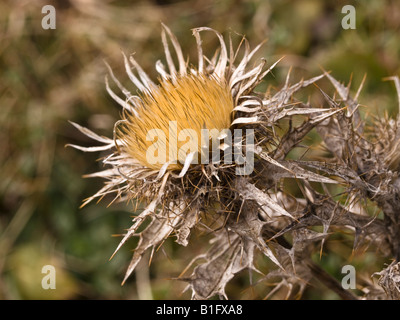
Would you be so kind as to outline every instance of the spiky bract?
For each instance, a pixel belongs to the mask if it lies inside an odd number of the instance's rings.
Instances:
[[[124,100],[115,94],[106,80],[107,91],[125,110],[123,119],[116,122],[112,139],[100,136],[76,124],[77,129],[104,145],[93,147],[75,147],[84,151],[112,151],[103,161],[108,169],[87,176],[106,178],[105,186],[84,203],[113,194],[115,200],[136,199],[135,203],[144,205],[142,212],[137,209],[132,225],[127,231],[116,251],[132,236],[137,235],[139,239],[123,283],[136,267],[145,251],[151,248],[151,254],[172,234],[180,245],[188,245],[191,231],[195,228],[203,227],[210,231],[206,216],[216,223],[211,231],[214,237],[212,246],[208,252],[193,259],[193,263],[202,258],[189,276],[181,276],[192,290],[193,298],[204,299],[217,295],[224,297],[226,284],[242,269],[257,270],[253,263],[255,254],[259,252],[268,257],[279,268],[267,271],[267,275],[260,281],[279,276],[282,280],[270,294],[282,287],[288,287],[288,297],[302,293],[308,282],[315,278],[330,284],[335,282],[312,261],[311,255],[317,247],[321,250],[333,227],[355,230],[354,248],[358,248],[361,242],[374,243],[385,255],[400,259],[400,192],[399,163],[400,119],[384,121],[367,135],[356,103],[361,86],[353,100],[350,96],[349,90],[327,73],[290,85],[290,72],[283,87],[268,96],[254,92],[256,87],[276,64],[265,70],[265,59],[250,67],[250,62],[260,46],[251,51],[245,38],[235,52],[230,41],[229,53],[222,34],[208,28],[200,28],[192,30],[197,44],[198,64],[194,67],[185,59],[178,41],[169,29],[163,25],[161,34],[167,66],[158,60],[155,67],[160,76],[159,83],[154,83],[132,56],[123,58],[127,75],[139,91],[138,95],[133,95],[122,85],[109,67],[111,78],[124,95]],[[202,151],[198,144],[178,152],[185,140],[175,146],[172,142],[177,137],[168,135],[171,120],[180,129],[191,128],[196,135],[204,128],[222,130],[242,129],[245,134],[241,142],[246,141],[246,129],[251,129],[254,135],[255,146],[239,146],[239,152],[246,158],[249,153],[254,160],[254,169],[249,175],[238,175],[236,169],[244,163],[217,161],[198,163],[193,161]],[[331,161],[288,160],[287,155],[300,144],[313,128],[317,128]],[[316,108],[295,98],[295,93],[323,78],[328,78],[342,99],[338,101],[321,92],[326,102],[327,108]],[[211,59],[204,55],[200,33],[208,30],[217,35],[220,45]],[[375,202],[378,209],[382,211],[384,219],[369,217],[362,205],[365,199]],[[284,178],[295,182],[303,196],[294,197],[281,186]],[[340,184],[345,199],[337,201],[329,192],[326,184]],[[157,128],[168,138],[162,143],[148,137],[148,131]],[[153,145],[158,152],[169,154],[164,163],[155,161],[156,153],[146,153]],[[342,298],[355,298],[351,293],[337,285],[332,287]],[[305,117],[304,123],[292,128],[293,116]],[[286,118],[290,125],[279,135],[276,129]],[[179,66],[174,65],[169,43],[173,46]],[[224,151],[223,134],[216,137],[220,142],[220,152]],[[398,77],[392,78],[400,93],[400,83]],[[380,141],[389,131],[392,135],[384,141]],[[393,283],[384,279],[391,289]],[[321,187],[316,189],[311,182]]]

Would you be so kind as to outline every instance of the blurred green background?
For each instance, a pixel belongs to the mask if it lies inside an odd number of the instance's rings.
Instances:
[[[393,83],[381,81],[386,77],[400,74],[400,3],[396,0],[330,1],[308,0],[289,1],[219,0],[174,1],[170,0],[136,1],[90,0],[64,0],[54,1],[2,0],[0,6],[0,299],[189,299],[190,292],[182,293],[185,283],[174,280],[195,255],[205,251],[208,245],[206,236],[193,235],[189,247],[180,247],[171,239],[155,254],[150,268],[143,262],[124,286],[120,285],[134,246],[134,240],[124,246],[112,260],[108,261],[120,239],[111,235],[123,233],[130,225],[132,212],[129,206],[115,204],[107,208],[107,202],[93,203],[79,210],[82,200],[96,192],[104,183],[99,179],[83,179],[81,175],[99,170],[102,164],[97,161],[101,154],[86,154],[65,146],[68,142],[88,146],[92,143],[69,124],[69,119],[104,135],[111,136],[113,123],[120,117],[120,109],[105,91],[104,78],[106,70],[103,60],[107,60],[119,77],[125,82],[121,51],[128,53],[136,52],[136,59],[152,77],[156,76],[154,63],[163,57],[160,22],[167,24],[178,37],[185,53],[196,63],[196,47],[190,28],[208,26],[234,38],[237,44],[239,38],[236,33],[246,36],[252,47],[268,38],[257,57],[265,57],[270,65],[285,54],[285,58],[260,87],[281,86],[289,66],[293,66],[293,77],[311,77],[320,73],[322,68],[330,70],[338,80],[346,82],[352,77],[355,91],[366,73],[367,77],[360,103],[368,106],[371,113],[395,112],[397,101]],[[381,269],[382,265],[373,252],[357,255],[350,262],[352,240],[344,235],[326,244],[321,262],[329,272],[340,279],[341,266],[350,263],[367,276]],[[264,284],[248,288],[248,277],[245,273],[228,285],[228,296],[237,299],[262,299],[269,290]],[[56,30],[43,30],[42,25],[42,7],[48,3],[56,7]],[[42,290],[42,266],[49,264],[56,267],[56,290]],[[356,30],[344,30],[341,26],[343,5],[354,5],[356,12]],[[305,292],[304,299],[333,299],[338,298],[323,287],[315,284]],[[204,45],[207,54],[212,55],[217,45],[217,38],[205,35]],[[266,260],[260,257],[257,265],[268,266]],[[335,246],[335,254],[329,254],[331,246]]]

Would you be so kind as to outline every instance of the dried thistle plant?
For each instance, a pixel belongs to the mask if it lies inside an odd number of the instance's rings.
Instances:
[[[216,295],[226,298],[225,285],[244,268],[263,274],[262,282],[276,277],[280,279],[268,296],[283,288],[287,288],[287,298],[300,297],[311,278],[317,278],[345,299],[357,299],[354,294],[343,289],[338,282],[312,261],[311,255],[322,248],[330,233],[344,229],[354,231],[354,249],[365,243],[373,244],[380,249],[382,256],[398,260],[400,256],[400,149],[400,119],[376,119],[368,129],[361,117],[357,100],[361,87],[354,98],[350,98],[349,90],[325,72],[319,76],[290,85],[290,72],[282,88],[269,95],[256,92],[255,88],[278,62],[267,68],[265,59],[253,65],[252,60],[260,45],[251,50],[245,38],[234,51],[231,39],[228,44],[219,32],[205,27],[193,30],[198,56],[197,67],[186,60],[177,39],[166,26],[162,24],[162,43],[165,51],[166,65],[157,60],[158,83],[153,82],[132,56],[123,55],[126,73],[138,90],[138,95],[131,94],[114,75],[109,66],[111,79],[123,94],[123,98],[113,92],[106,77],[106,88],[113,99],[121,105],[124,111],[122,119],[115,122],[113,138],[102,137],[74,123],[79,130],[103,145],[94,147],[72,146],[83,151],[94,152],[109,150],[110,154],[102,160],[107,170],[87,175],[107,179],[104,187],[83,203],[114,194],[114,201],[136,200],[136,204],[146,204],[145,209],[136,215],[115,252],[131,237],[140,236],[124,279],[124,283],[148,249],[153,251],[173,234],[180,245],[188,245],[193,228],[211,229],[213,237],[211,249],[194,258],[189,266],[196,264],[191,274],[179,278],[186,281],[194,299],[207,299]],[[321,145],[330,153],[329,158],[321,160],[288,159],[287,155],[302,142],[314,127],[322,139]],[[323,78],[329,79],[339,96],[337,100],[321,91],[327,107],[315,107],[296,98],[296,93]],[[202,32],[212,32],[219,40],[220,46],[211,58],[203,55]],[[259,271],[253,263],[257,254],[263,254],[276,265],[276,269]],[[302,197],[293,197],[281,182],[286,179],[296,182],[303,193]],[[326,184],[340,185],[345,191],[345,200],[334,200]],[[368,215],[366,206],[367,199],[375,203],[384,218]],[[293,128],[291,120],[297,116],[305,117],[303,123]],[[278,133],[277,127],[286,119],[290,124],[283,133]],[[393,271],[381,273],[382,283],[388,283]],[[383,293],[381,289],[368,291],[370,299]],[[398,290],[398,285],[386,285],[384,290]],[[235,132],[243,133],[239,139],[228,139]],[[185,129],[193,130],[181,137],[177,134]],[[393,79],[400,95],[400,85],[397,77]],[[242,161],[227,161],[230,155],[237,159]],[[204,129],[211,130],[207,136],[202,135]],[[200,161],[212,154],[211,161]],[[209,146],[217,146],[213,154]],[[213,229],[206,223],[213,220]],[[399,296],[396,292],[387,297]],[[171,43],[175,54],[171,55]]]

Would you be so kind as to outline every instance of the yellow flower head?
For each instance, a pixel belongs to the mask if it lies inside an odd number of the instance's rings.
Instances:
[[[230,127],[233,108],[233,99],[229,87],[225,81],[203,75],[188,74],[177,78],[174,84],[171,80],[161,80],[160,85],[142,94],[135,113],[128,112],[123,123],[117,133],[118,138],[122,141],[128,154],[139,161],[143,166],[159,171],[165,163],[170,163],[168,170],[177,170],[181,169],[190,151],[195,152],[200,156],[202,152],[201,134],[203,129],[207,129],[211,132],[220,132]]]

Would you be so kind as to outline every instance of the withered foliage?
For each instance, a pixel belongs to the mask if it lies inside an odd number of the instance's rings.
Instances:
[[[246,268],[265,274],[261,281],[280,278],[267,298],[283,287],[287,288],[287,298],[300,297],[312,277],[318,279],[344,299],[398,299],[400,292],[398,264],[399,259],[400,221],[400,189],[399,164],[400,119],[376,118],[368,125],[362,120],[357,99],[350,96],[349,90],[326,72],[323,76],[330,80],[339,98],[333,99],[323,92],[327,106],[336,111],[325,115],[311,113],[301,125],[289,128],[284,134],[272,136],[277,146],[271,151],[263,150],[256,157],[256,172],[251,176],[234,178],[229,187],[236,191],[236,206],[220,231],[216,232],[212,248],[205,254],[196,258],[203,260],[186,279],[195,299],[207,299],[216,294],[226,298],[224,289],[229,280],[237,273]],[[365,246],[377,248],[377,255],[395,260],[392,264],[373,276],[380,276],[379,285],[368,279],[360,289],[365,295],[357,296],[343,289],[339,283],[312,261],[311,255],[321,249],[325,241],[331,234],[345,231],[352,232],[354,236],[354,249]],[[266,122],[273,123],[279,112],[277,106],[285,106],[285,117],[290,117],[290,110],[301,105],[305,113],[314,109],[309,105],[293,99],[293,94],[303,86],[314,82],[316,78],[310,81],[284,87],[262,110]],[[315,127],[322,140],[322,145],[330,152],[323,161],[286,159],[289,152],[301,143],[305,136]],[[256,253],[263,254],[276,264],[276,269],[259,271],[255,268],[253,262]],[[304,197],[294,197],[282,187],[282,179],[294,179],[302,191]],[[338,183],[344,190],[340,201],[331,195],[326,184]],[[367,207],[372,203],[380,210],[371,216]],[[323,191],[317,191],[311,182],[319,182]],[[394,81],[399,92],[399,79],[395,76]]]
[[[240,272],[246,269],[262,275],[258,282],[274,280],[274,288],[266,294],[267,298],[286,288],[286,298],[300,298],[311,279],[318,279],[344,299],[396,299],[400,296],[398,263],[400,256],[400,115],[395,119],[376,117],[366,120],[362,117],[358,100],[362,85],[354,96],[350,96],[350,87],[343,85],[326,72],[319,76],[292,84],[289,72],[286,82],[273,93],[266,95],[255,92],[255,88],[269,70],[264,71],[264,61],[251,70],[246,67],[256,50],[250,51],[246,41],[244,58],[235,66],[237,51],[228,51],[220,34],[214,31],[221,43],[221,54],[207,59],[201,49],[200,31],[211,31],[207,28],[200,28],[194,31],[198,48],[199,64],[198,70],[190,69],[180,50],[179,44],[168,28],[164,26],[163,41],[170,73],[158,62],[155,67],[165,79],[175,80],[188,74],[222,78],[229,84],[235,106],[230,129],[253,129],[256,146],[251,150],[246,150],[245,144],[241,145],[243,155],[253,152],[255,169],[248,175],[237,175],[238,164],[228,164],[222,161],[196,165],[187,160],[179,173],[164,166],[156,172],[130,159],[122,137],[112,139],[101,137],[77,125],[82,132],[102,143],[104,147],[91,148],[77,147],[85,151],[114,150],[103,162],[112,168],[92,175],[108,179],[106,186],[89,200],[115,192],[118,200],[137,199],[146,204],[145,209],[136,215],[116,251],[132,236],[138,236],[139,240],[124,280],[132,273],[146,251],[154,252],[167,238],[174,236],[177,243],[183,246],[189,245],[191,233],[195,228],[207,231],[212,237],[210,248],[196,257],[178,278],[186,283],[194,299],[207,299],[216,296],[227,299],[226,284]],[[311,257],[317,252],[322,251],[329,236],[346,231],[354,235],[353,249],[369,246],[378,249],[376,254],[394,262],[374,276],[380,276],[378,283],[366,278],[358,296],[342,288],[339,282],[322,269]],[[302,145],[313,128],[321,140],[320,145],[311,147],[325,150],[323,158],[289,156],[290,152]],[[300,100],[297,96],[302,89],[309,87],[319,90],[316,84],[320,79],[328,79],[332,85],[332,95],[320,90],[324,102],[322,106]],[[144,73],[135,62],[141,81],[131,73],[131,66],[127,66],[128,76],[147,90],[153,90],[153,85]],[[258,255],[264,255],[275,267],[259,270],[255,262]],[[168,48],[166,34],[174,46],[179,64],[179,74],[174,65]],[[135,100],[112,74],[113,79],[127,97],[130,109],[135,109]],[[294,196],[285,181],[295,184],[301,193]],[[394,82],[400,99],[400,78],[392,77]],[[341,196],[332,193],[331,185],[341,190]],[[117,97],[106,84],[109,91],[124,107],[125,102]],[[378,209],[374,212],[369,211],[371,203]],[[296,120],[300,117],[304,118],[300,124]]]

